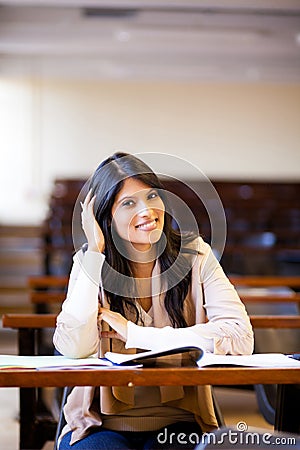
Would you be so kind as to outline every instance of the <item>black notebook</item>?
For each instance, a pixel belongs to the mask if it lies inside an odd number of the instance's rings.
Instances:
[[[147,366],[163,362],[171,364],[173,360],[173,364],[175,361],[181,361],[183,365],[190,365],[187,363],[193,362],[195,366],[202,357],[204,353],[202,349],[198,347],[194,346],[186,346],[158,351],[146,351],[138,353],[132,354],[125,354],[110,352],[105,353],[105,359],[114,364],[123,366],[140,365]]]

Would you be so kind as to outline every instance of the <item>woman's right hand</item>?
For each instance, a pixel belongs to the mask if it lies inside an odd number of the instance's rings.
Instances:
[[[82,211],[81,215],[82,227],[87,239],[88,243],[88,249],[92,251],[103,252],[104,248],[104,236],[100,227],[95,218],[94,211],[94,205],[96,196],[91,197],[91,192],[90,190],[82,204],[81,202]]]

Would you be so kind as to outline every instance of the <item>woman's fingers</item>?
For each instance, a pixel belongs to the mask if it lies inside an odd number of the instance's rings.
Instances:
[[[126,341],[127,339],[127,325],[128,321],[121,314],[114,312],[113,312],[106,308],[100,307],[99,310],[100,315],[99,319],[103,320],[109,324],[111,328],[113,328],[120,337],[121,339]]]
[[[101,337],[103,338],[116,339],[125,340],[115,331],[102,331],[101,333]]]
[[[86,205],[90,202],[92,194],[92,190],[91,188],[86,196],[84,201],[84,205]]]
[[[89,207],[89,209],[93,208],[96,196],[94,195],[92,198],[92,190],[89,190],[89,191],[85,198],[83,202],[80,202],[81,206],[83,211],[86,211]]]
[[[104,237],[102,231],[99,226],[95,218],[94,211],[94,206],[96,195],[92,196],[92,191],[90,190],[87,195],[83,203],[81,202],[82,211],[81,214],[81,219],[83,231],[84,231],[87,238],[89,249],[93,251],[98,251],[102,252],[104,249]]]

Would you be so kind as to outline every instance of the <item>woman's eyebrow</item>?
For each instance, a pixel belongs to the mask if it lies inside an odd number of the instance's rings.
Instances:
[[[122,203],[124,200],[129,199],[136,199],[136,195],[132,194],[133,195],[126,195],[122,197],[118,200],[117,199],[117,204]],[[147,189],[142,189],[138,191],[134,192],[136,193],[137,192],[146,191],[146,194],[148,194],[154,191],[157,192],[156,188],[151,188]]]
[[[133,195],[126,195],[122,197],[117,201],[117,204],[122,203],[124,200],[131,199],[137,198]]]

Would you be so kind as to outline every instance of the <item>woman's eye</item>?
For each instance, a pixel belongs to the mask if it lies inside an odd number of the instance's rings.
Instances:
[[[131,206],[135,203],[134,202],[133,200],[127,200],[123,202],[122,205],[123,206]]]
[[[158,193],[156,192],[151,192],[148,196],[149,199],[157,198],[158,197]]]

